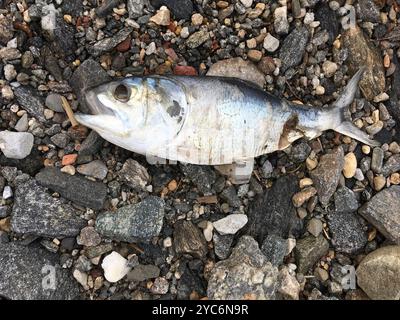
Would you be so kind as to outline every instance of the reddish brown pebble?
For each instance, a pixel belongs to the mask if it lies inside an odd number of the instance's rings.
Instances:
[[[129,50],[131,45],[131,38],[129,35],[125,40],[118,44],[116,48],[117,50],[117,51],[121,52],[125,52]]]
[[[197,76],[198,74],[196,69],[190,66],[175,66],[174,70],[173,70],[175,75],[180,75],[193,76]]]
[[[69,154],[64,156],[63,156],[62,160],[62,164],[63,166],[70,165],[74,164],[77,158],[78,154]]]

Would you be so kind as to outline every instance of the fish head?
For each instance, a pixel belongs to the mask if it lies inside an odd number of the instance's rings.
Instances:
[[[106,140],[129,150],[144,154],[150,149],[166,143],[170,143],[178,134],[182,127],[187,109],[186,99],[183,90],[176,81],[163,77],[131,77],[106,83],[86,91],[84,95],[86,104],[92,114],[75,114],[78,122],[96,131]]]

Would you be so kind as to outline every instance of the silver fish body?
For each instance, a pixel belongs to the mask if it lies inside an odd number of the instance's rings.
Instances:
[[[302,137],[313,138],[319,136],[324,130],[333,129],[371,145],[378,144],[350,122],[343,120],[343,109],[352,102],[361,74],[360,70],[349,83],[342,95],[331,108],[323,109],[294,104],[274,97],[255,85],[235,78],[210,77],[161,76],[133,77],[107,83],[86,92],[86,102],[93,115],[76,115],[78,121],[96,131],[105,139],[128,150],[148,156],[202,165],[216,165],[223,173],[231,175],[239,183],[247,181],[253,168],[253,159],[258,156],[286,148],[294,141]]]

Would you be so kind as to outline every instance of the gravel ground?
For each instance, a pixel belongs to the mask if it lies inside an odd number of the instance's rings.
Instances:
[[[0,0],[0,296],[9,299],[257,299],[400,299],[400,79],[400,0],[329,1],[317,0],[258,1],[248,0],[213,1],[209,0]],[[84,127],[72,126],[62,106],[62,96],[68,100],[73,110],[87,111],[80,90],[114,78],[147,74],[216,75],[234,76],[254,82],[277,96],[313,106],[327,106],[335,100],[352,75],[363,65],[368,66],[348,115],[356,125],[375,137],[383,145],[373,148],[331,131],[311,141],[301,139],[285,150],[257,158],[252,178],[248,184],[233,185],[210,166],[148,164],[145,158],[112,145]],[[353,12],[356,16],[355,25],[347,27]]]

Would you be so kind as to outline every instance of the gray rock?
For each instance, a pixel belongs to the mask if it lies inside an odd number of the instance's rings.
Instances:
[[[14,94],[17,101],[22,108],[27,111],[30,115],[34,117],[41,122],[46,122],[44,115],[44,107],[42,98],[37,95],[35,91],[31,88],[26,86],[20,86],[14,89]]]
[[[328,204],[330,199],[336,190],[344,164],[344,154],[343,150],[340,146],[331,153],[323,155],[320,159],[319,163],[316,169],[311,172],[311,177],[317,190],[319,198],[320,203],[325,206]]]
[[[52,51],[63,57],[66,56],[73,55],[77,48],[75,41],[75,28],[71,25],[66,23],[61,15],[57,15],[56,20],[56,26],[53,31],[53,35],[47,38],[50,42]]]
[[[139,264],[139,265],[135,267],[128,273],[127,278],[130,281],[135,281],[140,282],[148,279],[152,279],[157,278],[160,274],[160,270],[157,266],[153,265],[145,265]]]
[[[0,44],[5,45],[6,45],[8,41],[12,39],[14,33],[13,30],[12,24],[12,20],[11,18],[4,15],[3,14],[0,18]]]
[[[263,242],[266,236],[272,234],[277,235],[283,238],[287,238],[295,228],[298,221],[298,218],[292,200],[293,195],[299,190],[297,177],[290,175],[286,175],[278,179],[274,184],[271,189],[266,190],[264,194],[259,195],[258,197],[251,206],[248,213],[248,219],[249,219],[245,233],[250,235],[256,239],[259,243]]]
[[[76,281],[74,281],[67,270],[61,268],[59,264],[58,256],[45,250],[33,247],[26,247],[12,243],[7,244],[0,244],[0,296],[15,300],[70,300],[79,298],[79,290]],[[54,274],[55,279],[51,278]]]
[[[189,254],[195,257],[200,258],[204,258],[207,253],[207,244],[203,235],[197,226],[196,226],[190,221],[184,220],[180,220],[175,223],[173,236],[175,237],[173,242],[176,254]]]
[[[387,160],[382,169],[382,174],[386,177],[400,170],[400,154],[397,154],[392,156]]]
[[[76,236],[85,225],[85,221],[79,217],[75,209],[71,206],[62,202],[60,199],[54,198],[48,193],[46,189],[40,186],[35,180],[32,179],[24,183],[19,184],[16,188],[14,202],[11,217],[11,227],[14,232],[22,234],[33,234],[39,236],[58,238]]]
[[[355,6],[356,11],[358,18],[365,22],[379,23],[381,22],[380,15],[380,11],[374,0],[362,0],[364,1],[359,1]]]
[[[309,39],[309,33],[308,29],[304,26],[302,26],[293,30],[284,40],[282,45],[279,51],[279,57],[282,61],[282,72],[284,72],[288,69],[292,67],[296,66],[301,63],[305,52],[305,49]]]
[[[111,243],[106,243],[97,246],[91,247],[86,248],[84,252],[85,256],[89,258],[90,259],[101,256],[104,254],[109,252],[113,250],[113,244]]]
[[[384,154],[383,150],[379,147],[375,147],[373,150],[372,155],[371,162],[370,166],[372,170],[376,173],[381,173],[382,168],[384,159]]]
[[[221,199],[222,199],[227,202],[230,206],[236,208],[240,207],[241,203],[241,202],[237,194],[235,187],[232,185],[223,190],[220,194]]]
[[[128,0],[127,3],[127,8],[129,15],[129,17],[134,19],[139,17],[143,15],[145,6],[148,1],[148,0],[145,1],[141,0]]]
[[[235,58],[232,58],[218,61],[212,65],[207,73],[208,76],[216,76],[235,77],[247,81],[254,83],[262,88],[265,86],[266,82],[264,74],[257,68],[255,64],[247,60],[243,60],[240,56]]]
[[[305,142],[301,142],[297,144],[293,146],[292,146],[290,155],[289,155],[292,161],[293,161],[296,163],[301,163],[305,161],[309,155],[311,151],[311,147]]]
[[[189,48],[194,49],[200,46],[205,42],[210,39],[209,33],[207,29],[202,29],[190,35],[188,39],[186,40],[186,44]]]
[[[335,207],[336,212],[354,212],[359,208],[359,204],[355,194],[352,190],[346,187],[340,187],[335,193],[334,195]]]
[[[46,107],[56,112],[64,112],[64,110],[62,106],[62,96],[58,94],[52,94],[54,93],[47,95],[45,102]]]
[[[105,17],[109,14],[112,13],[113,9],[118,5],[120,1],[118,0],[106,0],[108,1],[104,1],[102,5],[96,9],[96,14],[100,17]]]
[[[128,205],[120,208],[115,212],[104,212],[99,215],[96,220],[96,230],[102,235],[114,240],[130,242],[141,241],[149,241],[153,237],[158,236],[163,226],[164,210],[164,201],[160,198],[153,196],[148,196],[138,204]]]
[[[238,242],[232,253],[228,259],[217,263],[212,270],[208,282],[207,295],[209,299],[221,300],[258,299],[274,300],[276,296],[278,273],[278,269],[272,265],[262,253],[258,246],[257,242],[251,237],[247,236],[243,236]]]
[[[87,156],[92,155],[96,153],[100,150],[104,140],[97,132],[93,131],[92,130],[82,143],[78,153],[80,157],[81,156]]]
[[[94,227],[90,226],[89,226],[82,229],[79,236],[77,239],[78,246],[79,245],[90,247],[99,245],[101,241],[101,237],[100,236],[96,231]]]
[[[216,177],[215,171],[209,166],[204,166],[188,164],[180,164],[180,169],[184,174],[191,182],[195,184],[199,191],[206,195],[210,195],[210,194],[214,193],[213,184],[215,183]]]
[[[262,244],[261,249],[262,253],[266,256],[267,260],[274,266],[280,266],[283,262],[287,249],[287,240],[280,237],[281,236],[273,235],[268,235],[264,240]]]
[[[68,135],[64,133],[58,133],[56,134],[50,138],[51,142],[55,145],[60,148],[65,148],[68,144],[70,141],[70,139]]]
[[[297,267],[297,271],[300,273],[306,274],[315,264],[318,260],[328,252],[329,248],[329,244],[327,240],[321,235],[317,238],[311,235],[297,241],[297,244],[295,250],[295,255]]]
[[[27,157],[31,152],[33,146],[34,138],[32,134],[26,132],[22,132],[0,131],[0,148],[3,153],[7,158],[16,159],[23,159]]]
[[[58,168],[46,167],[37,174],[36,178],[39,184],[52,190],[59,193],[63,197],[83,206],[92,208],[96,210],[103,208],[104,202],[107,195],[107,188],[104,183],[91,181],[79,175],[72,176],[66,173],[62,173]]]
[[[101,180],[105,178],[107,176],[108,170],[107,166],[100,160],[95,160],[85,164],[79,165],[77,168],[77,172],[83,175],[93,177]]]
[[[70,79],[69,83],[77,97],[80,103],[80,110],[84,113],[89,113],[89,108],[87,107],[83,98],[83,93],[88,87],[95,86],[99,85],[103,83],[111,80],[110,76],[107,73],[101,66],[99,63],[91,59],[88,59],[83,62],[75,71]]]
[[[315,15],[315,20],[319,21],[321,29],[325,29],[328,32],[329,36],[329,43],[333,43],[337,36],[339,32],[339,21],[336,15],[336,12],[330,9],[328,3],[322,3],[316,8]]]
[[[19,50],[14,48],[5,47],[0,49],[0,60],[2,60],[5,62],[13,60],[18,59],[21,57],[21,54]]]
[[[143,190],[150,181],[150,177],[145,167],[144,167],[136,161],[132,159],[127,159],[123,166],[121,170],[117,173],[121,181],[131,188],[138,190]]]
[[[231,250],[232,242],[233,244],[234,235],[221,235],[217,232],[214,232],[213,235],[214,251],[217,257],[222,260],[226,259],[229,255]]]
[[[400,246],[386,246],[370,253],[360,263],[356,271],[357,279],[357,283],[369,297],[374,300],[399,300],[400,294]]]
[[[8,210],[7,206],[0,206],[0,218],[4,218],[8,216]],[[1,187],[0,189],[1,191]]]
[[[389,240],[400,244],[400,186],[395,185],[383,190],[378,193],[359,209],[359,213],[375,227]]]
[[[193,4],[191,0],[152,0],[150,1],[153,6],[158,9],[160,6],[164,5],[168,7],[169,8],[176,19],[179,20],[183,19],[186,20],[190,19],[192,13],[194,9]]]
[[[62,6],[62,10],[63,14],[68,14],[74,16],[72,17],[76,17],[80,16],[83,11],[83,5],[81,0],[70,0],[68,1],[63,1]]]
[[[359,252],[364,248],[367,243],[367,235],[362,226],[355,213],[351,212],[336,212],[331,214],[328,223],[329,229],[332,235],[332,243],[335,249],[340,252],[351,254],[355,254]]]
[[[111,37],[100,40],[93,45],[88,45],[87,50],[94,56],[98,56],[103,53],[111,50],[117,46],[117,45],[123,41],[132,33],[133,29],[131,27],[127,27],[123,29],[122,29],[116,33],[116,34]]]
[[[15,126],[14,129],[19,132],[25,132],[27,131],[29,127],[28,122],[28,116],[26,112],[18,121]]]
[[[45,67],[48,72],[54,77],[56,81],[61,81],[63,80],[63,76],[62,71],[59,65],[58,64],[58,60],[55,56],[51,54],[47,54],[45,57]]]

